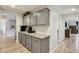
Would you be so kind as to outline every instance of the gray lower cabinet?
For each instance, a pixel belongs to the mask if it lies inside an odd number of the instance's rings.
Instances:
[[[18,39],[19,37],[19,43],[22,43],[21,35],[20,31],[18,34],[19,34]]]
[[[26,36],[26,49],[27,47],[30,51],[31,49],[31,36],[27,35]]]
[[[36,38],[32,38],[32,52],[35,53],[40,53],[41,51],[41,40]]]
[[[48,38],[50,37],[43,39],[33,38],[32,36],[32,52],[35,53],[48,53],[49,51],[49,39]]]
[[[41,52],[44,53],[48,53],[49,51],[49,37],[42,39],[41,42]]]
[[[22,33],[19,32],[19,41],[23,46],[27,48],[33,53],[48,53],[49,51],[49,37],[47,37],[43,39],[35,37]]]
[[[25,47],[26,43],[25,45],[26,40],[25,42],[26,39],[25,34],[22,33],[21,36],[22,41],[22,45],[24,45]]]

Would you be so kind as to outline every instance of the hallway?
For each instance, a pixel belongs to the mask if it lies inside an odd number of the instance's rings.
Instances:
[[[79,34],[73,34],[69,37],[71,38],[67,38],[62,41],[58,46],[54,52],[57,53],[79,53]]]

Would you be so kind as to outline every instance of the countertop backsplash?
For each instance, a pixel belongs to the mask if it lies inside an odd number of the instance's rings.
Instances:
[[[34,28],[36,32],[47,33],[48,29],[48,26],[33,26],[33,28]]]

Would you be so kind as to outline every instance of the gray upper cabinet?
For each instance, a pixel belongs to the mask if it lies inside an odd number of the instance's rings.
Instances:
[[[37,12],[37,25],[48,25],[49,23],[49,10],[47,9],[43,9]]]
[[[23,21],[23,25],[30,25],[31,15],[28,15],[24,17]]]
[[[30,14],[30,15],[25,16],[23,20],[23,25],[49,25],[49,9],[45,8],[43,9],[38,11]]]
[[[26,21],[24,16],[23,18],[23,22],[22,20],[23,25],[26,25]]]
[[[31,16],[31,25],[36,25],[36,13],[32,13]]]

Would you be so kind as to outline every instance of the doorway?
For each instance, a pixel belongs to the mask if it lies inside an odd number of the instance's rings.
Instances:
[[[0,19],[0,36],[6,39],[9,38],[10,39],[14,39],[15,41],[16,37],[16,15],[15,15],[12,13],[2,13],[1,15],[5,16],[5,18]]]
[[[65,21],[65,38],[70,38],[71,34],[72,35],[78,34],[79,30],[79,23],[78,25],[79,21]]]
[[[16,20],[14,19],[9,19],[11,20],[7,20],[6,27],[6,37],[10,37],[11,38],[16,39]]]

